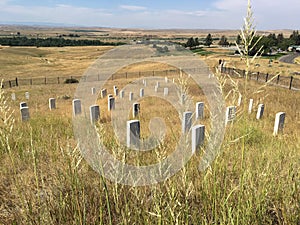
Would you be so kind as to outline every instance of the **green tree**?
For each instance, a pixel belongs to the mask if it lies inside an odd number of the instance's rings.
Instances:
[[[204,41],[204,45],[209,46],[210,48],[210,46],[213,42],[213,40],[211,34],[209,33],[205,39]]]
[[[228,46],[229,44],[229,43],[225,35],[222,35],[220,41],[218,43],[219,45],[224,46]]]
[[[189,38],[186,44],[186,47],[189,47],[190,49],[194,47],[195,45],[195,41],[193,37]]]
[[[236,40],[236,44],[239,45],[241,44],[242,39],[240,35],[241,34],[238,34]]]

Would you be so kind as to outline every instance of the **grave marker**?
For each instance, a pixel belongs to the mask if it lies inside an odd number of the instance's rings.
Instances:
[[[13,93],[12,92],[11,97],[13,101],[16,101],[16,95],[17,94]]]
[[[199,119],[203,119],[204,117],[204,102],[197,102],[196,105],[196,114],[195,112],[196,116],[196,120]]]
[[[226,123],[231,122],[235,120],[236,116],[236,107],[234,106],[231,106],[227,107],[226,111],[226,115],[225,124],[228,124]]]
[[[184,94],[181,95],[180,103],[183,105],[185,104],[186,99],[186,95]]]
[[[264,104],[259,104],[257,113],[256,118],[257,120],[258,118],[258,120],[262,118],[264,111]]]
[[[158,92],[158,86],[155,86],[155,92]]]
[[[194,154],[196,152],[197,148],[203,145],[205,137],[205,126],[203,125],[197,125],[192,127],[192,154]]]
[[[167,96],[169,92],[168,88],[166,86],[164,89],[164,96]]]
[[[192,122],[192,112],[188,111],[189,112],[185,112],[183,113],[182,126],[182,132],[183,134],[188,133],[191,128]]]
[[[139,120],[129,120],[131,121],[127,121],[127,146],[129,149],[132,145],[133,146],[138,148],[140,144],[140,124]]]
[[[96,93],[96,88],[94,87],[91,88],[92,95],[95,95]]]
[[[242,95],[239,95],[238,101],[237,105],[240,106],[241,106],[242,100]]]
[[[168,83],[168,79],[169,78],[165,77],[165,83]]]
[[[133,117],[137,117],[139,115],[140,109],[140,104],[139,103],[135,103],[134,102],[132,111],[133,113]]]
[[[284,112],[279,112],[278,114],[277,112],[275,119],[274,130],[273,134],[274,136],[278,135],[278,133],[283,131],[285,119],[286,113]]]
[[[25,97],[28,101],[30,97],[30,96],[29,92],[25,92]]]
[[[119,94],[120,96],[120,98],[124,98],[124,94],[125,94],[124,90],[121,90]]]
[[[105,98],[107,95],[107,89],[102,89],[100,93],[101,94],[101,98]]]
[[[109,99],[108,97],[108,111],[114,110],[115,108],[115,98],[114,97],[110,97]]]
[[[21,116],[21,120],[24,121],[28,121],[30,118],[29,111],[29,107],[25,106],[27,107],[24,107],[20,108]]]
[[[20,105],[20,109],[24,107],[28,107],[28,106],[26,102],[21,102]]]
[[[131,91],[129,94],[129,101],[132,101],[133,99],[133,93]]]
[[[253,99],[251,99],[249,100],[248,113],[251,114],[253,106]]]
[[[51,110],[56,108],[56,102],[55,98],[49,98],[49,109]]]
[[[114,95],[117,96],[118,96],[119,92],[118,88],[116,87],[118,86],[114,86]]]
[[[93,123],[99,120],[100,116],[100,107],[97,105],[93,105],[91,106],[90,107],[90,117],[91,123]]]
[[[75,99],[72,101],[73,109],[73,115],[75,116],[81,114],[81,101],[79,99]]]
[[[140,90],[140,97],[144,97],[144,89],[142,87]]]

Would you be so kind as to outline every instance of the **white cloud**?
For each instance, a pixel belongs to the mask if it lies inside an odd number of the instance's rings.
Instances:
[[[165,13],[177,15],[181,15],[196,16],[201,16],[199,17],[207,15],[210,12],[206,11],[189,11],[173,10],[166,10]]]
[[[247,0],[219,0],[213,3],[213,4],[217,9],[222,10],[231,11],[242,10],[246,10],[247,2]]]
[[[103,9],[95,9],[84,7],[76,7],[69,5],[57,5],[53,7],[47,7],[35,6],[31,7],[16,5],[8,5],[0,8],[0,21],[28,22],[40,22],[63,23],[67,24],[90,25],[97,25],[97,23],[103,21],[107,21],[112,14]],[[100,26],[103,24],[98,24]]]
[[[123,9],[131,11],[140,11],[148,9],[147,8],[142,6],[128,5],[120,5],[120,8]]]

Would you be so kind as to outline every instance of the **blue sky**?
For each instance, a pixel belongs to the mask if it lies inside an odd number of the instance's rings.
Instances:
[[[160,0],[124,0],[120,1],[114,0],[84,0],[30,0],[0,0],[0,23],[14,22],[19,23],[54,23],[70,25],[107,27],[132,28],[179,28],[202,29],[240,29],[243,23],[243,19],[246,13],[247,0]],[[300,21],[298,16],[300,11],[300,0],[252,0],[252,3],[257,29],[300,29]]]

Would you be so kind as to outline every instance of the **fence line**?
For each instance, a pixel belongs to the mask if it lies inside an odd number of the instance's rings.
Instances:
[[[267,73],[253,72],[249,72],[248,75],[248,79],[250,80],[254,80],[258,82],[262,82],[267,83],[283,88],[287,88],[287,89],[299,91],[300,89],[300,79],[296,78],[293,76],[288,76],[274,75]],[[222,67],[221,69],[221,73],[230,75],[230,76],[238,78],[242,77],[245,78],[246,76],[246,72],[247,71],[234,68],[226,67]]]
[[[60,84],[65,83],[68,81],[70,82],[78,80],[79,81],[91,82],[96,81],[101,81],[101,77],[99,73],[88,77],[80,76],[58,77],[53,77],[49,78],[45,77],[29,78],[26,79],[22,78],[16,78],[12,80],[4,81],[1,88],[9,88],[21,86],[32,85],[38,85],[45,84],[43,85],[54,84]],[[248,79],[257,81],[258,82],[268,82],[273,85],[283,88],[287,88],[291,90],[300,90],[300,79],[296,78],[292,76],[286,77],[288,76],[272,75],[268,73],[253,72],[249,72]],[[132,72],[116,73],[111,76],[110,80],[125,78],[127,79],[131,78],[144,77],[157,76],[180,75],[180,69],[169,69],[171,70],[144,71]],[[227,67],[221,67],[221,74],[227,74],[233,77],[238,78],[245,77],[245,70],[243,70]],[[187,70],[201,70],[203,73],[203,68],[190,68]],[[206,67],[208,75],[210,71]]]

